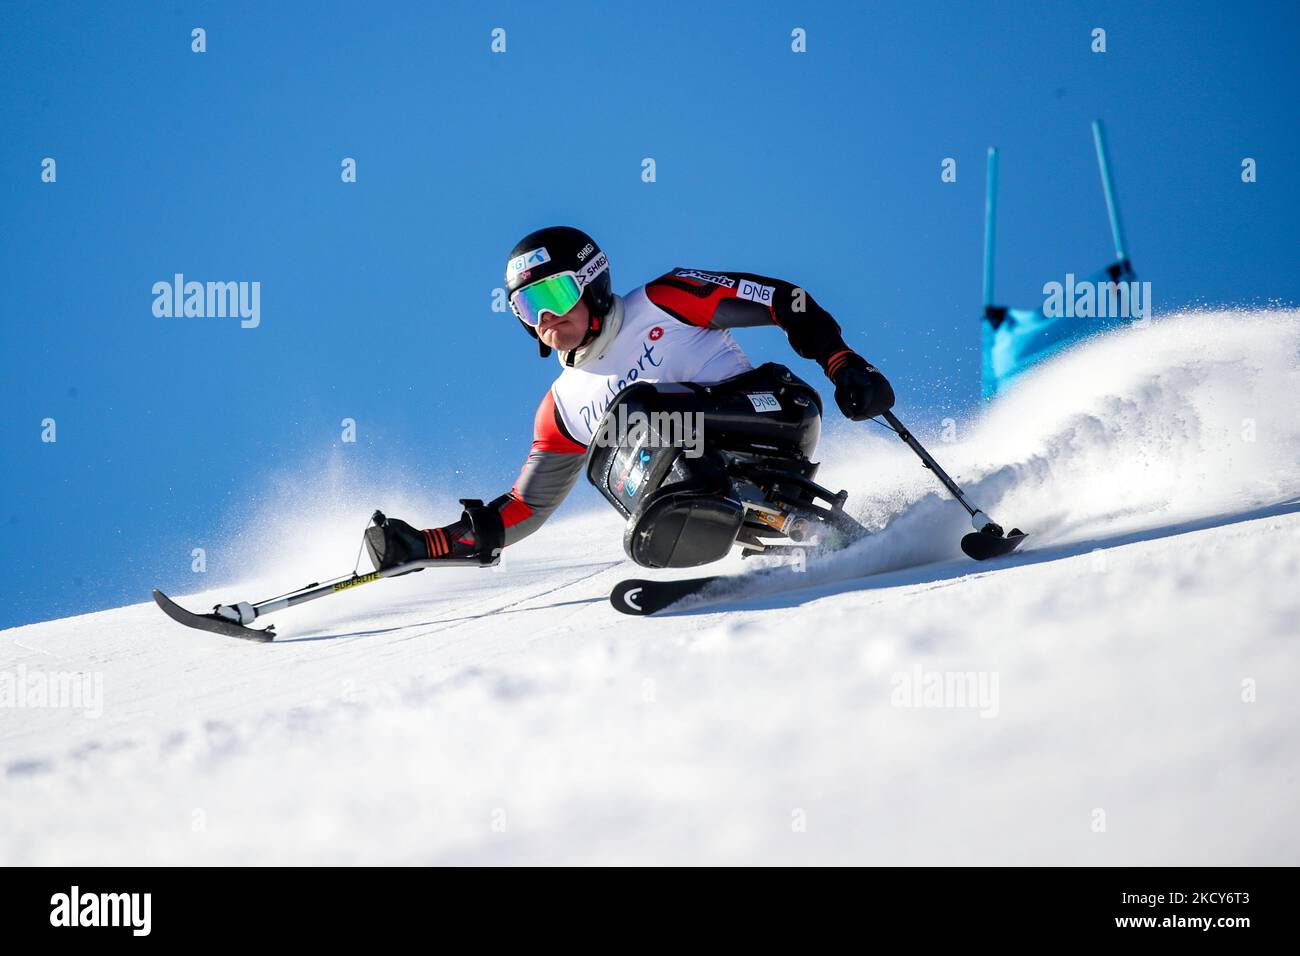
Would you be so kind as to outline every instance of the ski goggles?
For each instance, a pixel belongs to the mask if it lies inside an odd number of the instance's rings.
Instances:
[[[524,323],[533,328],[538,327],[542,312],[549,312],[560,317],[572,309],[582,297],[583,289],[608,268],[608,260],[603,251],[580,270],[560,273],[527,285],[513,293],[509,300],[514,312]]]
[[[510,298],[510,303],[517,316],[530,327],[537,328],[542,312],[550,312],[560,317],[572,309],[581,298],[582,292],[575,273],[568,272],[546,278],[516,291]]]

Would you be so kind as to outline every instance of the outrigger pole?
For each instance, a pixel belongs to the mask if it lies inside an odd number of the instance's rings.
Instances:
[[[889,427],[902,439],[969,514],[974,531],[965,535],[960,542],[961,550],[973,559],[981,561],[1009,553],[1017,548],[1027,536],[1017,527],[1005,533],[1000,525],[992,521],[988,515],[969,501],[963,491],[893,413],[887,410],[882,415]]]
[[[274,639],[274,624],[269,624],[263,629],[248,627],[255,621],[271,613],[329,596],[372,582],[431,567],[476,566],[490,566],[499,564],[501,545],[497,545],[480,557],[452,558],[447,557],[419,559],[361,575],[355,567],[350,574],[322,582],[314,582],[294,591],[258,602],[240,602],[216,605],[211,613],[197,614],[181,607],[156,588],[153,592],[154,600],[162,611],[177,622],[193,628],[258,642],[267,642]],[[483,509],[482,502],[476,499],[460,499],[470,515],[472,508]],[[378,509],[372,516],[372,525],[382,526],[388,518]]]

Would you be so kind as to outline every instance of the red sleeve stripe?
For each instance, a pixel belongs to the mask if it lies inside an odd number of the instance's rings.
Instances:
[[[567,434],[559,417],[552,392],[548,389],[536,412],[534,423],[534,437],[532,447],[537,450],[561,453],[582,454],[586,453],[586,448]]]
[[[849,349],[844,349],[835,353],[827,360],[826,367],[826,375],[833,380],[835,376],[841,369],[849,358],[855,354]]]
[[[703,298],[663,281],[654,281],[645,286],[646,294],[652,303],[680,320],[699,327],[709,327],[718,305],[723,298],[734,297],[734,290],[710,283],[710,293]],[[705,287],[705,283],[696,283],[682,277],[671,276],[674,281]]]
[[[429,556],[435,558],[441,557],[450,553],[450,548],[444,529],[424,529],[423,534],[425,535]]]
[[[500,513],[504,527],[509,528],[529,518],[533,513],[531,508],[512,490],[510,494],[510,500],[500,509]]]

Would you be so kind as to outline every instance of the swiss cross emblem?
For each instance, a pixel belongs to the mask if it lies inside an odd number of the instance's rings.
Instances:
[[[663,329],[659,326],[654,326],[648,334],[648,338],[653,341],[659,340],[663,334]]]

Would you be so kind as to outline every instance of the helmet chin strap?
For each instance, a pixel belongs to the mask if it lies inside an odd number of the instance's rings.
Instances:
[[[583,338],[574,348],[564,351],[564,364],[568,367],[573,367],[574,361],[579,351],[594,340],[599,334],[603,326],[603,316],[590,315],[587,331]]]

